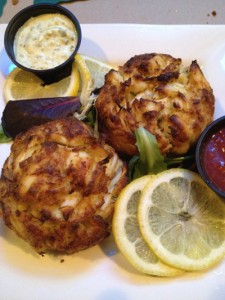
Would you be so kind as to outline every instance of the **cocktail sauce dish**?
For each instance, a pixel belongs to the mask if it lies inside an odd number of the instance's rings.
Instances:
[[[199,173],[208,186],[215,192],[222,197],[225,198],[225,116],[224,116],[217,119],[210,124],[202,133],[198,141],[196,148],[196,163]]]

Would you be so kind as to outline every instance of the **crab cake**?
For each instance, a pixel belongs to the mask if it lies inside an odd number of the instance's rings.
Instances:
[[[105,83],[101,90],[96,102],[96,108],[98,113],[99,129],[101,133],[105,136],[107,142],[119,152],[130,156],[138,154],[138,150],[136,146],[135,130],[140,127],[144,127],[156,137],[160,151],[164,155],[183,155],[195,144],[200,134],[213,119],[215,101],[212,89],[203,74],[197,62],[193,61],[189,67],[184,67],[180,58],[178,59],[166,54],[160,54],[152,53],[134,56],[116,71],[112,69],[106,76]]]
[[[49,250],[59,252],[72,253],[97,244],[109,235],[111,220],[114,208],[114,203],[120,191],[127,182],[126,167],[112,147],[94,137],[91,129],[84,123],[73,118],[69,118],[50,122],[32,128],[25,133],[17,136],[12,145],[10,155],[4,164],[0,181],[0,205],[5,224],[35,248],[39,254]]]

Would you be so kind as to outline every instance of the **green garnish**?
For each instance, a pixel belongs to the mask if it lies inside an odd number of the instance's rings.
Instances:
[[[129,179],[132,180],[148,174],[156,174],[165,170],[172,167],[184,167],[185,164],[191,165],[191,161],[194,159],[194,155],[190,155],[179,157],[165,157],[161,154],[158,146],[157,141],[154,135],[144,128],[139,128],[135,131],[136,141],[136,145],[139,151],[139,155],[132,158],[129,162]]]
[[[136,140],[136,144],[138,148],[140,154],[139,156],[135,156],[130,160],[129,165],[129,175],[130,179],[135,179],[147,174],[156,174],[167,169],[167,165],[164,160],[164,156],[160,152],[155,136],[145,129],[141,127],[135,131]]]
[[[12,140],[11,139],[11,138],[7,136],[6,136],[4,132],[1,123],[0,125],[0,143],[6,143]]]

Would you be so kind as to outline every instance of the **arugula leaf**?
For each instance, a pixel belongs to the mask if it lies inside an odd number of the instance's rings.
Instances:
[[[195,157],[194,154],[189,154],[191,155],[188,155],[180,157],[165,157],[165,161],[168,167],[172,167],[176,166],[177,168],[177,166],[184,167],[182,166],[186,163],[190,163],[189,164],[193,161]]]
[[[0,143],[6,143],[10,141],[12,139],[10,137],[6,136],[4,132],[1,123],[0,126]]]
[[[187,155],[179,157],[171,157],[163,156],[160,152],[155,136],[148,131],[144,128],[138,128],[135,132],[136,140],[136,144],[138,148],[139,152],[139,157],[138,155],[131,158],[129,162],[128,169],[129,177],[130,181],[145,175],[150,174],[156,174],[169,168],[180,167],[180,168],[195,169],[195,157],[193,152],[186,153]]]
[[[148,174],[156,174],[167,169],[167,165],[164,160],[164,156],[160,152],[155,136],[149,132],[149,131],[142,127],[139,127],[135,132],[136,140],[136,144],[138,148],[139,152],[139,156],[135,156],[130,160],[129,165],[129,176],[131,180],[135,179]]]
[[[89,126],[94,127],[96,122],[97,116],[97,112],[94,106],[93,105],[87,113],[86,115],[85,124],[86,122]]]
[[[166,163],[168,168],[181,168],[188,169],[193,171],[197,171],[196,167],[195,156],[194,152],[192,151],[195,149],[192,149],[192,150],[185,155],[186,156],[172,157],[166,156],[165,159],[165,163]]]

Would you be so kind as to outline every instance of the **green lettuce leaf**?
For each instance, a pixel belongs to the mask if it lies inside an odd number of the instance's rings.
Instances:
[[[136,141],[136,145],[139,151],[139,155],[133,157],[129,162],[129,177],[130,181],[145,175],[152,174],[156,174],[170,168],[184,168],[188,169],[195,170],[195,158],[193,150],[184,156],[176,157],[171,157],[163,156],[160,152],[155,136],[147,130],[143,128],[139,128],[135,131]]]
[[[167,165],[165,162],[164,157],[160,152],[155,136],[149,132],[149,131],[142,127],[139,127],[135,132],[136,140],[136,144],[138,148],[139,152],[139,156],[135,156],[130,160],[129,165],[129,174],[130,180],[132,180],[148,174],[156,174],[163,171],[167,169]]]

